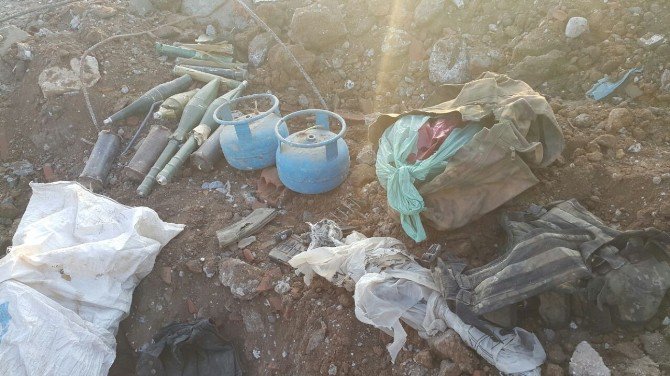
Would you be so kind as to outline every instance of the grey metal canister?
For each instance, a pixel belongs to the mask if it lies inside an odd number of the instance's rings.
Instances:
[[[111,169],[114,160],[117,156],[120,150],[121,138],[117,135],[108,130],[103,130],[98,134],[98,138],[83,170],[78,179],[80,183],[96,192],[102,190],[106,183],[107,176]]]
[[[198,150],[191,155],[191,162],[201,171],[212,171],[215,163],[224,157],[220,144],[220,135],[224,127],[218,127],[216,131],[212,134],[209,137],[198,149]]]
[[[154,125],[124,170],[126,175],[130,178],[136,181],[142,181],[167,145],[171,131],[166,127],[159,125]]]

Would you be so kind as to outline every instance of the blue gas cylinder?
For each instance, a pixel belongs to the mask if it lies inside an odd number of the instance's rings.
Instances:
[[[214,118],[222,128],[219,141],[224,155],[228,163],[236,169],[245,170],[256,170],[275,165],[275,158],[278,142],[275,133],[275,126],[281,117],[279,110],[279,100],[272,94],[255,94],[237,98],[220,106],[214,113]],[[246,102],[250,104],[268,102],[272,105],[268,110],[254,114],[250,114],[233,118],[230,108],[243,108],[239,102]],[[288,130],[285,125],[277,131],[283,135],[288,135]]]
[[[346,123],[341,116],[326,110],[309,109],[295,112],[284,117],[277,122],[275,129],[276,136],[279,141],[279,146],[276,152],[276,165],[279,177],[283,184],[288,188],[296,192],[306,194],[317,194],[329,191],[337,187],[347,178],[350,162],[348,147],[343,137],[346,131]],[[287,121],[297,117],[311,117],[315,116],[315,125],[307,129],[285,136],[282,131],[287,128]],[[340,125],[341,131],[337,134],[330,131],[330,119],[334,119]]]

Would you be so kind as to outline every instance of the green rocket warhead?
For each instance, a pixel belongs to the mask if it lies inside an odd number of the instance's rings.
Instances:
[[[164,100],[159,109],[153,115],[154,119],[176,119],[182,112],[187,103],[188,103],[198,91],[200,89],[195,89],[193,90],[176,94]]]
[[[163,100],[175,94],[183,92],[194,82],[190,75],[185,74],[180,77],[171,81],[158,85],[148,91],[129,105],[104,120],[104,124],[108,125],[112,123],[142,112],[147,112],[153,104],[158,101]]]
[[[230,79],[237,80],[244,80],[247,75],[247,71],[242,69],[232,69],[213,67],[206,67],[195,65],[182,65],[183,67],[203,72],[212,74]]]
[[[205,127],[206,129],[204,140],[198,140],[194,132],[169,162],[165,166],[161,172],[157,175],[156,179],[159,184],[163,185],[167,184],[195,150],[200,145],[206,140],[206,137],[217,129],[219,125],[214,119],[214,113],[218,107],[227,102],[239,97],[248,85],[247,81],[244,81],[236,88],[219,97],[210,104],[202,119],[200,124],[197,128]]]
[[[202,118],[207,108],[216,97],[220,84],[220,80],[216,79],[211,81],[206,85],[200,89],[185,107],[177,129],[172,134],[167,146],[136,191],[140,197],[146,197],[150,192],[156,180],[157,175],[169,161],[178,150],[181,143],[185,140],[187,135],[199,122]]]

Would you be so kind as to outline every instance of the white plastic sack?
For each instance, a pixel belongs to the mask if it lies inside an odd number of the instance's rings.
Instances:
[[[120,321],[129,313],[134,287],[152,270],[156,256],[162,247],[180,232],[185,226],[163,222],[153,210],[143,207],[133,208],[122,205],[106,197],[92,193],[76,182],[59,182],[47,184],[31,184],[33,194],[13,239],[13,245],[6,256],[0,260],[0,334],[0,370],[1,375],[106,375],[114,359],[115,349],[114,337]],[[40,362],[30,358],[26,354],[42,357]],[[77,337],[82,342],[75,344]]]
[[[293,257],[288,263],[305,276],[305,283],[309,284],[315,273],[338,285],[354,291],[355,314],[360,321],[374,326],[393,336],[394,340],[387,347],[393,362],[406,341],[407,335],[400,322],[402,320],[415,329],[424,337],[437,334],[449,327],[454,329],[468,345],[503,373],[510,374],[539,375],[539,366],[544,362],[546,355],[536,336],[520,328],[514,328],[511,333],[502,334],[501,329],[491,326],[487,329],[498,334],[496,338],[491,337],[472,326],[466,324],[450,310],[440,294],[428,269],[421,267],[403,249],[402,243],[392,237],[367,238],[361,234],[354,232],[346,238],[343,245],[331,247],[316,247]]]

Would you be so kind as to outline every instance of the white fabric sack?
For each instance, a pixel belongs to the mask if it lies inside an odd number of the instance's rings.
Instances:
[[[8,254],[0,260],[0,307],[6,306],[10,319],[4,319],[0,308],[0,333],[7,331],[0,340],[0,374],[23,375],[106,375],[114,359],[115,349],[114,339],[119,323],[129,312],[134,288],[153,268],[155,259],[161,248],[182,231],[185,226],[163,222],[153,210],[143,207],[131,208],[103,196],[92,193],[79,184],[71,182],[59,182],[47,184],[31,184],[33,194],[16,232]],[[42,362],[34,362],[23,355],[27,353],[41,354]],[[73,338],[80,338],[82,342],[73,346]]]

